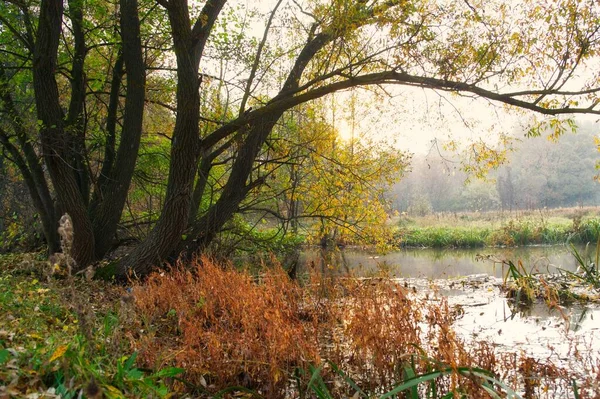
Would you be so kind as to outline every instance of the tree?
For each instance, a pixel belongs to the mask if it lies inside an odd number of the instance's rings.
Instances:
[[[85,25],[88,16],[96,21],[110,3],[69,0],[65,12],[63,0],[8,0],[0,9],[3,94],[10,93],[23,81],[31,81],[37,119],[24,133],[16,119],[25,111],[3,97],[4,128],[0,133],[3,149],[13,157],[27,183],[39,213],[43,214],[46,238],[55,247],[55,221],[63,210],[72,216],[75,232],[73,255],[79,268],[104,255],[111,245],[134,172],[142,132],[144,103],[152,99],[145,85],[158,60],[163,73],[174,72],[175,95],[163,104],[172,109],[176,120],[169,138],[171,144],[169,170],[163,206],[158,220],[143,242],[119,263],[118,274],[122,276],[131,271],[143,275],[159,262],[184,250],[190,252],[203,251],[248,195],[265,183],[263,178],[252,175],[260,152],[285,112],[302,104],[354,87],[409,86],[475,96],[554,117],[579,113],[600,114],[596,76],[578,87],[576,77],[598,53],[599,11],[593,3],[574,0],[548,4],[534,0],[519,2],[447,2],[342,0],[295,2],[278,1],[264,17],[264,36],[253,39],[235,6],[225,7],[225,0],[208,0],[198,10],[185,0],[159,0],[157,4],[124,0],[112,5],[119,17],[118,34],[114,37],[115,23]],[[99,130],[106,148],[102,155],[94,158],[86,110],[95,94],[87,76],[99,72],[90,55],[92,37],[110,61],[101,65],[111,72],[109,104],[105,109],[107,122]],[[218,120],[201,114],[202,94],[216,81],[231,100]],[[228,169],[211,205],[199,212],[197,206],[206,194],[206,180],[215,164]],[[154,58],[154,50],[170,46],[172,57]],[[171,29],[165,33],[155,22],[166,14]],[[218,75],[209,73],[226,62],[232,69]],[[39,156],[43,156],[51,184],[47,180]],[[248,18],[262,16],[241,8]],[[55,192],[58,204],[53,203],[50,187]],[[40,143],[30,140],[38,132]],[[253,57],[242,57],[252,49]]]
[[[400,179],[410,157],[383,143],[376,143],[356,137],[346,141],[342,140],[336,129],[324,119],[323,101],[299,107],[293,112],[286,112],[267,141],[266,149],[258,158],[265,164],[255,171],[268,180],[257,192],[242,203],[242,210],[262,211],[280,221],[283,229],[298,233],[300,225],[306,229],[317,241],[329,238],[340,242],[373,243],[384,243],[386,236],[386,223],[390,208],[384,196],[385,188]]]
[[[515,192],[511,170],[510,166],[505,167],[505,173],[498,176],[496,182],[496,186],[500,199],[502,210],[511,210],[515,205]]]

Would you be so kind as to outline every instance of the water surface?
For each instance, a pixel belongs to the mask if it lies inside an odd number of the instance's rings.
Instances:
[[[349,271],[356,276],[368,276],[383,270],[389,273],[394,277],[416,277],[430,279],[452,278],[477,274],[486,274],[497,277],[502,277],[506,272],[506,267],[502,267],[500,260],[510,260],[516,263],[520,260],[528,272],[539,273],[555,273],[561,268],[572,271],[578,267],[570,248],[564,245],[553,246],[531,246],[512,248],[445,249],[404,249],[381,255],[358,249],[344,249],[333,255],[329,253],[327,264],[329,268],[342,272]],[[300,263],[322,267],[322,254],[320,249],[309,249],[304,252]],[[583,247],[578,247],[581,254],[587,250]]]
[[[302,255],[300,263],[335,274],[350,274],[357,277],[367,277],[384,271],[395,278],[413,294],[434,302],[440,299],[432,293],[437,292],[445,297],[459,315],[453,325],[456,333],[468,342],[483,341],[492,342],[497,353],[522,353],[535,359],[557,365],[585,375],[590,369],[581,369],[584,363],[597,361],[600,354],[600,307],[593,303],[573,303],[568,306],[557,306],[551,309],[543,301],[523,308],[506,298],[501,288],[506,270],[500,260],[520,261],[529,273],[558,273],[560,268],[572,271],[577,269],[577,262],[568,246],[531,246],[515,248],[447,249],[406,249],[382,255],[355,249],[348,249],[325,253],[318,249],[307,250]],[[595,256],[595,249],[576,248],[587,259],[588,255]]]

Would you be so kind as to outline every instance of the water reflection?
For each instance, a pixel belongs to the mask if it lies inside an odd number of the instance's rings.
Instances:
[[[600,348],[600,309],[597,305],[572,303],[568,308],[562,307],[549,308],[546,303],[537,302],[525,307],[516,305],[501,292],[500,288],[505,271],[500,263],[494,263],[491,259],[477,260],[483,257],[521,261],[527,270],[536,273],[556,273],[558,267],[573,271],[577,268],[576,260],[567,246],[537,246],[516,248],[488,248],[464,250],[407,249],[383,255],[350,249],[346,249],[330,254],[319,249],[305,251],[299,262],[335,275],[351,274],[358,277],[372,275],[384,271],[390,276],[399,278],[399,282],[417,296],[426,299],[437,300],[432,293],[437,292],[443,295],[454,309],[460,309],[459,316],[454,323],[455,330],[463,339],[493,342],[498,352],[512,353],[517,349],[537,359],[548,360],[559,366],[575,369],[578,365],[571,354],[576,353],[582,356],[597,353]],[[582,254],[586,248],[576,248]]]
[[[552,359],[557,362],[570,358],[568,354],[576,348],[589,353],[597,352],[599,348],[600,326],[597,321],[600,317],[600,309],[594,305],[575,304],[567,308],[550,308],[544,303],[535,303],[527,307],[516,306],[495,290],[481,290],[475,295],[466,294],[450,296],[448,301],[454,305],[460,305],[465,314],[454,325],[458,333],[464,337],[494,342],[500,350],[504,349],[510,351],[518,348],[539,359]]]
[[[346,268],[356,276],[367,276],[372,275],[382,270],[395,277],[414,277],[430,279],[440,279],[479,274],[486,274],[497,277],[503,277],[505,270],[500,263],[496,263],[492,259],[506,259],[515,262],[520,260],[528,271],[535,273],[555,273],[559,267],[564,269],[573,271],[577,269],[577,264],[568,247],[564,245],[558,246],[532,246],[513,248],[444,249],[405,249],[381,255],[355,249],[347,249],[341,250],[339,255],[333,256],[329,255],[328,259],[337,259],[330,263],[326,262],[324,267],[343,272]],[[323,265],[322,251],[309,249],[302,254],[300,264]],[[582,246],[578,251],[586,251]],[[488,259],[479,259],[483,256]]]
[[[594,316],[598,317],[600,309],[582,304],[571,304],[568,308],[560,307],[550,307],[545,303],[541,302],[525,305],[516,303],[512,300],[507,300],[503,298],[503,306],[508,306],[511,314],[505,321],[517,318],[531,320],[536,323],[552,318],[556,320],[558,325],[575,332],[587,330],[593,326],[591,324],[594,320]]]

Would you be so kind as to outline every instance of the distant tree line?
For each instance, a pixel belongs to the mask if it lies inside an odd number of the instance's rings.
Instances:
[[[433,212],[450,211],[505,210],[565,207],[584,205],[595,205],[600,203],[600,185],[595,178],[598,172],[595,166],[600,159],[595,141],[597,134],[593,123],[581,123],[576,134],[564,134],[556,143],[543,135],[518,141],[514,145],[514,150],[508,153],[506,163],[490,173],[487,179],[471,179],[466,183],[469,176],[461,167],[460,162],[454,161],[457,155],[438,153],[414,157],[411,172],[390,190],[395,209],[418,215],[423,215]]]

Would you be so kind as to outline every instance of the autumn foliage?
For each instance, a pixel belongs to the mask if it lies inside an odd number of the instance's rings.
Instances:
[[[205,258],[186,269],[178,268],[167,274],[152,274],[146,283],[135,287],[135,302],[142,317],[145,332],[139,343],[143,358],[150,366],[173,362],[186,369],[188,377],[197,382],[206,381],[210,384],[218,380],[218,384],[252,384],[269,381],[274,386],[287,379],[286,371],[319,360],[315,343],[310,337],[311,332],[300,319],[301,292],[280,268],[266,273],[258,284],[248,275],[229,268],[222,268]]]
[[[389,279],[356,279],[332,278],[314,274],[303,288],[290,280],[281,268],[273,267],[257,278],[203,258],[184,268],[182,264],[167,273],[153,273],[146,282],[136,284],[133,289],[139,330],[132,338],[144,366],[155,369],[173,365],[186,369],[185,380],[213,391],[222,388],[235,385],[249,387],[268,397],[281,397],[290,386],[309,379],[310,375],[299,372],[328,359],[339,366],[367,390],[389,389],[409,376],[405,373],[408,367],[417,374],[442,369],[481,366],[493,372],[501,367],[492,348],[484,342],[468,349],[452,330],[453,313],[444,300],[425,298]],[[456,373],[448,373],[435,383],[440,390],[485,394],[478,382]],[[341,384],[338,388],[340,394],[352,396],[350,388]],[[327,378],[334,379],[333,372],[326,368],[322,371]]]

